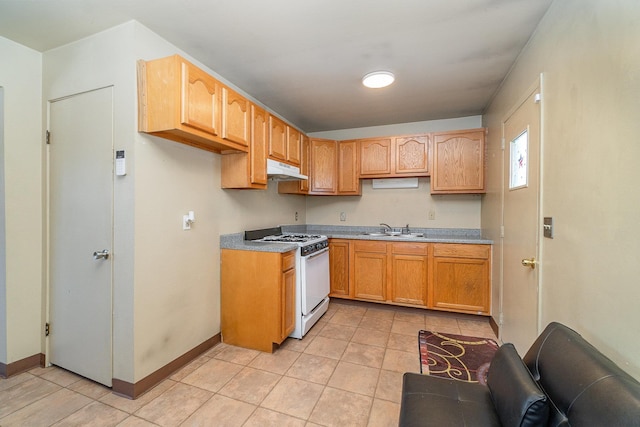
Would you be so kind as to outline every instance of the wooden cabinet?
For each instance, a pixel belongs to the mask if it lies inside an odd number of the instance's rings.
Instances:
[[[430,148],[429,139],[429,135],[421,135],[417,136],[398,137],[394,138],[394,144],[395,160],[393,173],[399,176],[426,176],[430,174],[429,161],[429,154]]]
[[[311,138],[310,141],[310,157],[309,194],[324,194],[331,195],[337,193],[337,141]]]
[[[240,144],[244,146],[249,146],[250,124],[250,117],[251,113],[250,109],[251,103],[245,98],[236,92],[226,87],[222,87],[222,138],[226,140]]]
[[[296,129],[290,126],[282,120],[270,114],[269,124],[270,133],[269,156],[272,159],[290,163],[296,166],[300,166],[300,155],[301,133]]]
[[[430,245],[425,243],[390,243],[391,274],[390,299],[392,302],[427,307],[427,295],[429,256]]]
[[[433,280],[431,300],[434,308],[478,314],[490,314],[490,255],[491,249],[490,245],[444,244],[433,244]]]
[[[353,241],[353,267],[351,273],[351,279],[354,289],[354,297],[360,299],[379,301],[386,301],[387,275],[387,247],[385,242],[373,241]]]
[[[358,150],[356,141],[341,141],[337,143],[338,151],[337,180],[337,195],[361,195],[359,173]]]
[[[278,181],[278,193],[283,194],[294,194],[305,195],[309,194],[310,185],[309,184],[310,179],[305,180],[283,181]],[[310,177],[310,144],[309,137],[303,134],[301,135],[300,158],[300,173],[306,176]]]
[[[428,133],[423,135],[405,136],[359,140],[360,154],[360,178],[367,178],[414,177],[419,176],[428,176],[430,172],[429,161],[430,146]]]
[[[473,130],[433,133],[433,168],[431,180],[431,194],[466,193],[485,193],[485,129],[475,129]]]
[[[139,131],[186,144],[210,151],[219,152],[226,150],[247,151],[249,146],[245,143],[222,137],[222,115],[221,108],[222,86],[216,79],[178,55],[164,58],[150,61],[138,61],[138,115]]]
[[[300,165],[301,161],[301,132],[291,126],[287,125],[287,160],[292,163],[296,165]]]
[[[295,283],[296,279],[295,260],[295,251],[284,253],[263,252],[222,249],[221,254],[221,325],[222,341],[232,345],[273,353],[274,346],[283,342],[295,328]]]
[[[330,271],[330,297],[350,297],[350,292],[349,280],[350,252],[349,250],[350,244],[348,240],[331,239],[329,243]]]
[[[392,149],[392,138],[379,138],[377,139],[367,139],[358,141],[360,149],[360,178],[381,177],[386,177],[391,176],[392,172],[391,167],[394,161]]]
[[[329,239],[330,253],[331,297],[363,300],[457,312],[490,315],[490,303],[491,283],[490,279],[491,245],[430,243],[424,242],[405,242],[373,240],[357,240]]]
[[[266,157],[267,159],[268,134],[268,114],[264,109],[252,104],[250,106],[250,130],[249,134],[250,148],[249,152],[224,152],[222,156],[221,169],[221,184],[222,188],[246,189],[267,189]]]
[[[308,189],[304,191],[304,184],[279,183],[279,193],[285,193],[319,195],[361,195],[361,190],[358,175],[358,158],[357,147],[354,141],[339,141],[320,139],[313,139],[307,140],[303,135],[302,152],[302,165],[308,162]],[[308,156],[309,161],[305,162],[304,156]],[[305,171],[301,168],[301,172],[305,175]]]

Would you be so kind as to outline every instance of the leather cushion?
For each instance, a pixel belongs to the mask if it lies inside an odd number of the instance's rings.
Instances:
[[[487,385],[490,391],[494,406],[502,425],[506,427],[513,426],[541,426],[547,423],[549,412],[547,397],[538,386],[521,358],[512,344],[506,343],[498,349],[490,366],[487,379]]]
[[[399,423],[400,427],[432,426],[437,427],[498,427],[500,423],[494,409],[488,388],[483,385],[426,375],[411,373],[405,373],[403,377],[402,397]]]

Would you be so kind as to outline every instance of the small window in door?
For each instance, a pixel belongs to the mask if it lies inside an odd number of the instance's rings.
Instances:
[[[510,178],[509,189],[512,190],[528,187],[528,129],[526,129],[518,136],[510,142],[509,151],[510,149]]]

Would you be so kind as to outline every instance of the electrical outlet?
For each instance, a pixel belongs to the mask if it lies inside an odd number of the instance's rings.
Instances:
[[[428,215],[428,220],[435,220],[436,214],[435,215],[435,210],[431,209],[433,210],[429,210]]]
[[[295,213],[295,221],[298,221],[298,217],[299,217],[297,210]]]
[[[346,213],[344,212],[340,212],[340,221],[346,221]]]

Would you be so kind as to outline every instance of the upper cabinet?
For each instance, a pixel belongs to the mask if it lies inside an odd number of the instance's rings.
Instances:
[[[480,193],[485,193],[485,140],[486,130],[483,128],[470,130],[437,133],[433,133],[433,170],[431,180],[431,194]]]
[[[284,194],[319,195],[361,195],[361,190],[358,169],[358,153],[356,141],[340,141],[320,139],[310,139],[303,134],[301,148],[301,173],[308,176],[309,180],[278,182],[278,192]]]
[[[270,134],[269,157],[275,160],[286,162],[300,167],[301,137],[301,132],[290,126],[282,120],[270,114]]]
[[[222,87],[222,138],[229,141],[245,146],[249,146],[250,120],[250,107],[251,103],[245,98],[236,92],[226,87]]]
[[[429,162],[429,134],[422,135],[368,139],[359,140],[360,152],[360,178],[379,178],[402,177],[430,176]]]
[[[243,138],[238,138],[235,127],[225,136],[223,135],[222,116],[222,86],[216,79],[178,55],[150,61],[138,61],[138,75],[139,131],[148,133],[210,151],[219,152],[226,150],[248,151],[248,140],[237,142]]]
[[[268,113],[263,109],[251,103],[249,109],[249,122],[250,126],[249,137],[249,144],[250,148],[248,152],[224,152],[222,156],[221,169],[221,184],[222,188],[244,189],[267,189],[267,183],[266,162],[269,132],[268,131],[269,124]]]

